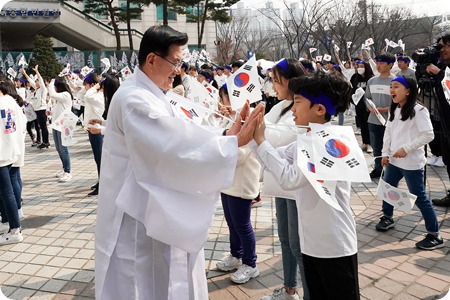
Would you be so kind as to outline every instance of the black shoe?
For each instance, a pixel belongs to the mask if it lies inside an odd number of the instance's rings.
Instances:
[[[421,242],[416,243],[416,247],[421,249],[428,250],[432,250],[445,247],[444,246],[444,243],[442,237],[436,237],[430,234],[427,234],[424,240],[420,241]]]
[[[93,190],[98,189],[99,183],[98,181],[96,184],[95,182],[95,184],[91,186],[91,190]]]
[[[437,206],[448,207],[450,206],[450,194],[445,197],[441,199],[432,199],[432,203]]]
[[[49,148],[50,147],[50,143],[43,143],[41,144],[36,148],[40,149]]]
[[[380,171],[376,169],[374,169],[370,174],[370,178],[373,179],[380,178],[381,174],[381,171]]]
[[[385,217],[387,216],[382,216],[380,219],[379,223],[376,226],[376,230],[381,231],[386,231],[391,228],[395,226],[395,222],[394,222],[393,218]]]
[[[98,189],[97,188],[95,189],[91,192],[87,195],[89,196],[97,196],[98,194]]]
[[[42,144],[41,143],[40,141],[35,141],[37,142],[32,142],[34,143],[30,146],[33,147],[38,147]]]

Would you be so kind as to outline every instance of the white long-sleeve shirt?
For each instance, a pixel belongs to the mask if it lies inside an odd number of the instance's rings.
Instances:
[[[50,96],[53,102],[52,111],[52,119],[55,120],[66,110],[71,108],[72,104],[72,99],[71,95],[67,92],[57,93],[53,86],[50,86],[49,91]]]
[[[46,110],[47,106],[47,95],[48,91],[43,80],[41,76],[38,76],[39,83],[40,87],[38,89],[35,82],[29,77],[27,79],[31,86],[35,89],[34,93],[31,93],[30,101],[34,110],[37,111]]]
[[[426,159],[424,150],[424,146],[433,140],[434,138],[433,128],[427,108],[417,103],[414,108],[415,112],[415,116],[404,121],[401,120],[401,108],[397,107],[394,113],[394,120],[391,122],[388,117],[383,142],[382,156],[387,156],[392,155],[402,147],[408,155],[403,158],[399,158],[389,157],[389,163],[406,170],[415,170],[422,169],[425,165],[427,160]]]
[[[90,120],[93,119],[102,119],[102,116],[105,108],[104,101],[104,97],[102,92],[97,92],[97,90],[93,87],[86,92],[86,93],[83,98],[83,101],[85,104],[84,119],[86,123]]]
[[[357,252],[357,247],[356,226],[349,203],[351,186],[349,182],[338,181],[336,188],[336,200],[343,211],[338,211],[322,200],[297,165],[297,148],[296,141],[285,147],[274,149],[269,142],[265,141],[258,146],[253,140],[249,145],[264,169],[269,171],[279,183],[281,187],[287,190],[295,190],[299,223],[299,233],[301,248],[301,252],[307,255],[319,258],[334,258],[353,255]]]
[[[25,149],[25,142],[24,137],[26,125],[26,118],[22,110],[11,96],[0,95],[0,167],[8,166],[16,162],[23,157]]]

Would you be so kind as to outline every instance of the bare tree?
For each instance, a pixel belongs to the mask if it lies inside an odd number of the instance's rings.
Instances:
[[[217,30],[217,34],[219,43],[218,48],[218,57],[219,61],[225,64],[228,64],[232,61],[241,58],[242,48],[243,43],[245,36],[249,33],[247,32],[249,25],[250,21],[248,17],[244,16],[237,17],[233,17],[231,21],[227,23],[218,23]]]
[[[279,31],[284,37],[288,46],[289,56],[297,58],[304,47],[310,44],[312,32],[314,28],[318,23],[322,22],[324,18],[330,11],[333,7],[333,1],[329,0],[300,0],[299,3],[290,4],[287,0],[282,0],[285,8],[285,13],[283,16],[279,10],[272,7],[257,10],[262,14],[271,20],[278,27]]]
[[[250,30],[244,35],[243,39],[243,43],[246,47],[246,50],[252,50],[255,54],[261,53],[265,53],[271,48],[274,34],[272,31],[264,31],[259,25],[258,28],[254,28]]]

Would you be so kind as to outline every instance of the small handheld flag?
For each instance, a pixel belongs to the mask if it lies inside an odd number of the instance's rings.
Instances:
[[[320,56],[316,56],[316,61],[322,61],[322,58],[324,57]]]
[[[347,48],[350,49],[352,42],[347,42]]]
[[[107,72],[111,66],[110,60],[108,58],[105,58],[101,59],[101,62],[105,65],[105,69],[103,70],[101,74],[103,74]]]
[[[335,43],[334,48],[336,52],[339,52],[340,49]]]
[[[257,69],[256,59],[253,55],[249,60],[236,71],[233,75],[229,77],[226,84],[227,84],[232,110],[237,110],[244,106],[247,99],[252,103],[261,100],[261,86]]]
[[[71,71],[70,73],[70,64],[68,63],[66,67],[60,72],[58,76],[60,77],[64,77],[70,75]]]
[[[200,104],[197,104],[190,100],[172,92],[167,92],[166,96],[170,103],[175,109],[178,113],[179,117],[188,121],[195,124],[200,125],[202,122],[207,112],[208,108]]]
[[[372,100],[366,98],[367,101],[372,108],[373,108],[374,112],[374,113],[382,125],[385,126],[386,121],[379,111],[378,110]]]
[[[316,49],[318,48],[311,48],[309,49],[310,53],[310,54],[318,50]]]
[[[355,106],[357,105],[365,93],[364,89],[363,89],[360,87],[359,87],[352,96],[352,99]]]
[[[92,71],[93,73],[93,69],[88,67],[89,66],[86,66],[82,68],[80,72],[81,75],[85,76],[91,73]]]
[[[182,61],[188,63],[191,59],[191,55],[188,48],[185,48],[182,52]]]
[[[324,61],[331,61],[331,55],[327,54],[325,54],[323,58]]]
[[[365,43],[366,46],[370,46],[374,44],[374,40],[371,38],[370,38],[366,40]]]
[[[382,200],[406,213],[410,213],[418,196],[416,196],[410,193],[394,187],[389,184],[380,178],[379,183],[377,189],[377,194]]]

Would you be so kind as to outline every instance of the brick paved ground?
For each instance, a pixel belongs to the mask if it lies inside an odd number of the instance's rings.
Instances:
[[[86,196],[96,179],[95,165],[86,134],[79,129],[76,133],[79,143],[69,148],[71,156],[73,181],[59,184],[53,175],[62,167],[55,149],[41,150],[27,147],[26,166],[22,168],[24,210],[26,217],[23,221],[24,241],[18,245],[0,246],[0,284],[2,292],[12,300],[32,299],[43,300],[94,299],[94,238],[97,198]],[[374,227],[380,216],[381,202],[375,196],[377,183],[354,183],[351,202],[357,224],[359,247],[359,273],[362,299],[380,300],[387,299],[439,299],[450,289],[450,224],[449,209],[436,208],[442,234],[447,243],[445,248],[429,252],[415,249],[413,244],[421,239],[425,232],[423,220],[417,208],[409,215],[395,211],[397,224],[394,230],[384,233],[375,232]],[[243,286],[232,284],[228,274],[215,270],[215,263],[226,256],[229,250],[227,226],[220,206],[214,219],[208,241],[205,246],[206,262],[210,299],[259,299],[282,284],[281,261],[273,201],[269,198],[263,198],[263,206],[252,210],[252,219],[257,238],[258,267],[261,275]],[[427,168],[427,187],[431,197],[443,197],[450,184],[444,168]],[[347,117],[346,122],[351,125],[351,118]]]

